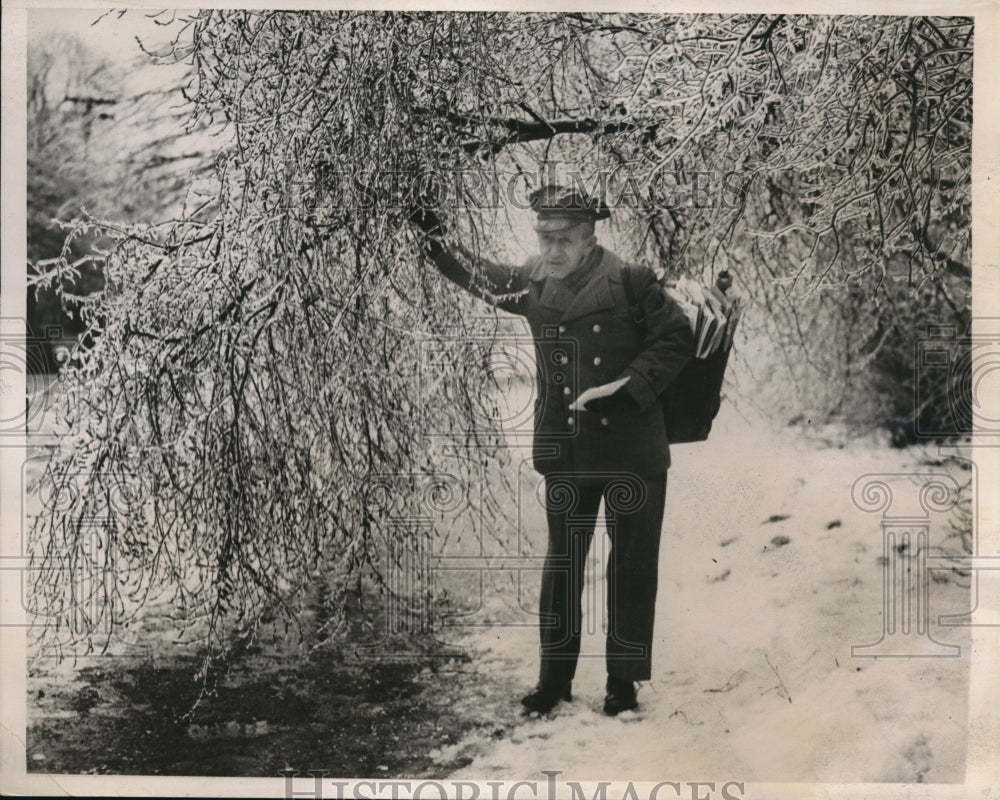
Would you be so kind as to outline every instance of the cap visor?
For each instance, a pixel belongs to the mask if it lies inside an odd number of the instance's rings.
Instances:
[[[537,232],[555,232],[568,229],[589,221],[586,217],[577,216],[575,217],[553,217],[537,220],[534,229]]]

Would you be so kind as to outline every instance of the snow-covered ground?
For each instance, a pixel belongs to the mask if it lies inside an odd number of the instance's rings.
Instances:
[[[561,780],[960,783],[965,778],[970,664],[969,628],[939,625],[939,615],[964,613],[974,605],[968,577],[945,569],[928,572],[925,556],[961,550],[949,527],[948,496],[933,487],[955,488],[973,474],[931,446],[894,450],[875,440],[848,440],[838,429],[771,431],[761,419],[747,420],[726,405],[708,442],[674,447],[661,552],[653,678],[639,688],[640,710],[613,719],[604,716],[603,564],[608,545],[600,528],[591,550],[586,629],[572,703],[561,704],[550,718],[523,719],[518,700],[537,678],[537,569],[502,569],[487,583],[482,606],[473,616],[483,626],[450,630],[443,638],[467,647],[472,662],[426,671],[420,683],[440,711],[443,730],[450,714],[467,733],[431,752],[437,769],[455,780],[545,781],[545,772],[559,771]],[[893,569],[930,597],[930,628],[918,630],[916,614],[896,614],[914,627],[886,640],[882,658],[852,654],[852,647],[876,643],[884,633],[883,601],[904,599],[884,586]],[[520,489],[525,553],[544,554],[544,519],[537,491],[539,475],[514,466],[512,480]],[[897,522],[887,558],[882,534]],[[64,665],[66,683],[74,678],[76,665]],[[512,397],[515,408],[531,408],[525,398]],[[530,437],[519,440],[527,457]]]
[[[601,713],[605,675],[600,620],[603,603],[603,535],[595,536],[588,573],[594,589],[572,703],[562,703],[551,717],[516,723],[517,698],[537,680],[537,634],[534,627],[496,625],[465,633],[483,689],[454,710],[513,726],[490,737],[478,733],[441,752],[442,764],[461,753],[474,759],[451,778],[544,780],[543,770],[560,770],[564,779],[648,781],[683,778],[780,782],[963,782],[965,768],[970,660],[968,628],[938,625],[938,614],[961,613],[971,608],[969,578],[949,571],[927,571],[924,556],[957,547],[948,537],[948,513],[921,496],[921,486],[966,481],[970,473],[954,461],[944,463],[933,447],[892,450],[874,441],[848,441],[833,430],[806,437],[791,429],[776,436],[725,408],[708,442],[674,447],[660,564],[653,679],[639,688],[640,711],[609,719]],[[881,658],[851,652],[883,638],[883,597],[902,602],[904,594],[884,587],[894,568],[897,582],[907,573],[915,590],[929,592],[931,626],[919,629],[915,608],[897,613],[897,635],[886,639]],[[888,558],[883,556],[883,514],[910,518],[908,542],[895,527]],[[538,573],[524,576],[528,602],[534,602]],[[891,506],[880,510],[880,481],[892,496]],[[529,519],[537,543],[543,518]],[[921,529],[929,533],[929,549],[917,539]]]

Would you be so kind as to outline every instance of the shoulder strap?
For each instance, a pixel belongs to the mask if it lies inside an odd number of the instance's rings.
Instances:
[[[623,266],[622,270],[623,284],[628,304],[630,309],[634,309],[636,302],[635,292],[632,283],[632,270],[627,266]]]
[[[630,313],[634,320],[638,323],[643,323],[643,318],[639,312],[639,306],[637,292],[634,283],[636,279],[636,271],[628,265],[624,264],[621,267],[622,281]]]

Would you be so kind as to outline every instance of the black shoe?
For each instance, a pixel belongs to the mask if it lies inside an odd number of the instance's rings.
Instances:
[[[571,688],[571,683],[556,684],[540,682],[530,693],[521,699],[521,703],[526,708],[526,713],[535,712],[542,714],[549,713],[561,700],[572,701]]]
[[[635,687],[632,681],[624,680],[609,676],[607,682],[607,694],[604,701],[604,714],[611,716],[615,716],[624,711],[638,709]]]

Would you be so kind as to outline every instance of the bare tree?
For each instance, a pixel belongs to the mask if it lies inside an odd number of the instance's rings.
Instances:
[[[94,242],[90,237],[75,237],[64,252],[67,243],[63,225],[83,213],[87,206],[100,205],[107,196],[110,179],[108,151],[99,144],[110,123],[120,94],[121,78],[107,61],[96,56],[77,37],[57,34],[29,50],[26,68],[28,136],[27,144],[28,206],[27,254],[30,262],[61,257],[74,266],[50,292],[28,291],[28,323],[39,334],[45,326],[61,326],[66,334],[83,332],[83,324],[75,317],[76,297],[101,289],[103,281],[100,269],[90,258]]]
[[[28,320],[37,335],[48,325],[61,325],[65,336],[81,335],[86,327],[79,318],[80,299],[104,288],[101,253],[115,240],[87,220],[146,221],[184,215],[194,178],[211,174],[213,148],[206,147],[210,132],[191,122],[189,109],[184,108],[181,90],[185,71],[168,75],[154,68],[145,54],[130,62],[113,62],[93,51],[81,37],[60,32],[33,41],[26,60],[28,213],[27,250],[29,262]],[[167,79],[152,89],[135,90],[136,77],[152,71]]]
[[[734,269],[777,345],[815,346],[835,322],[847,355],[878,347],[878,319],[859,312],[914,298],[922,286],[947,293],[959,312],[967,306],[972,22],[955,18],[482,13],[206,11],[183,21],[192,38],[176,44],[175,57],[192,64],[192,120],[223,122],[229,135],[217,156],[213,213],[153,226],[100,226],[116,240],[104,263],[111,290],[93,299],[86,310],[97,344],[64,378],[66,431],[40,484],[51,501],[35,529],[38,611],[55,621],[76,613],[82,602],[62,576],[86,555],[83,522],[101,517],[105,580],[92,587],[99,600],[75,632],[48,626],[45,635],[77,637],[117,629],[154,591],[170,593],[211,652],[226,648],[231,630],[252,631],[265,610],[286,602],[319,564],[357,579],[385,580],[389,503],[369,490],[382,476],[407,474],[402,491],[416,492],[420,477],[448,473],[471,501],[485,463],[505,463],[498,430],[478,423],[490,418],[490,361],[461,335],[470,308],[422,263],[420,238],[407,223],[415,174],[435,177],[421,188],[440,192],[435,213],[473,265],[502,247],[528,189],[549,171],[605,190],[630,253],[675,275]],[[428,346],[435,352],[433,380],[427,380]],[[487,496],[487,523],[500,512]]]

